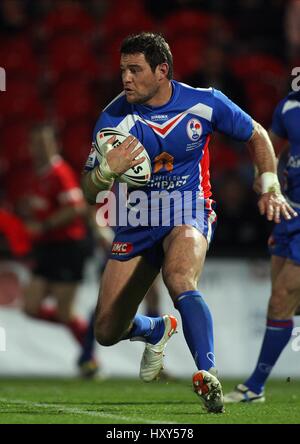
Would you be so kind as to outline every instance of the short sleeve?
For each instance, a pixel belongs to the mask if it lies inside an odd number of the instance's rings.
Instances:
[[[78,181],[74,172],[70,166],[66,163],[64,161],[56,171],[56,177],[58,190],[57,199],[62,206],[72,205],[83,201],[83,194],[80,188]]]
[[[246,141],[250,139],[253,131],[253,122],[251,117],[219,90],[213,89],[214,102],[213,103],[213,111],[212,122],[215,129],[237,140]]]

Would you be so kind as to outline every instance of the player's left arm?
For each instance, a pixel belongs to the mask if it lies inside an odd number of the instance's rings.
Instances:
[[[278,135],[270,128],[268,132],[269,137],[271,141],[275,152],[276,160],[276,165],[278,169],[278,164],[281,156],[284,151],[288,149],[289,145],[289,141],[286,137],[282,137]],[[255,192],[259,195],[261,194],[262,187],[261,182],[261,177],[256,166],[254,166],[255,171],[254,172],[254,179],[253,188]]]
[[[258,204],[261,215],[266,215],[267,219],[279,223],[281,215],[286,219],[290,219],[297,216],[297,214],[286,201],[281,192],[280,186],[277,174],[277,163],[276,158],[272,144],[267,132],[260,124],[255,121],[236,104],[218,90],[212,89],[213,101],[213,110],[212,121],[213,127],[237,140],[244,141],[247,145],[261,178],[262,192]]]
[[[297,216],[297,214],[287,202],[282,194],[277,174],[277,161],[273,146],[267,132],[260,124],[253,120],[253,130],[250,139],[246,142],[261,180],[261,193],[258,204],[259,209],[261,214],[266,216],[269,221],[280,222],[280,217],[282,216],[286,219],[290,219]]]

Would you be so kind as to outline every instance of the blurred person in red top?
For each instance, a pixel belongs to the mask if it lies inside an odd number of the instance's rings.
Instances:
[[[73,306],[77,288],[83,277],[83,271],[86,259],[89,254],[86,238],[87,232],[84,218],[87,210],[85,202],[75,174],[69,165],[58,155],[58,146],[53,127],[47,124],[41,124],[34,127],[31,132],[29,145],[34,167],[34,172],[31,189],[26,199],[27,211],[26,226],[33,239],[34,247],[33,252],[34,262],[31,281],[25,290],[24,299],[24,313],[37,318],[66,325],[78,342],[82,343],[88,326],[73,313]],[[42,301],[49,296],[53,297],[57,303],[55,308],[47,306]]]

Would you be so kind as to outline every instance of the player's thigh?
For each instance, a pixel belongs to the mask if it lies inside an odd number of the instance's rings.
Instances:
[[[134,316],[139,305],[159,271],[150,266],[143,257],[139,256],[126,261],[121,261],[109,259],[105,268],[102,278],[97,307],[97,317],[103,317],[112,316],[118,321],[121,317],[128,319]]]
[[[57,316],[61,322],[68,322],[72,319],[73,311],[74,304],[76,296],[76,291],[78,287],[77,282],[52,282],[49,287],[50,293],[56,302],[57,310]]]
[[[273,255],[272,257],[271,255],[271,276],[272,288],[277,278],[284,266],[287,260],[285,257],[282,257]]]
[[[23,310],[27,313],[31,315],[36,315],[41,305],[43,299],[47,296],[49,287],[48,286],[48,281],[40,277],[33,275],[28,285],[24,288],[23,305]]]
[[[287,259],[274,282],[272,292],[269,308],[270,315],[276,315],[278,312],[283,318],[292,316],[299,305],[300,301],[300,265],[288,259]]]
[[[284,264],[282,268],[278,274],[276,279],[274,283],[274,288],[282,287],[286,289],[289,293],[298,292],[300,291],[300,265],[288,259],[286,259]]]
[[[163,278],[172,298],[177,297],[176,293],[181,285],[192,285],[195,289],[196,287],[202,271],[206,255],[207,247],[207,239],[196,228],[186,225],[175,227],[165,239],[164,244],[165,257],[162,269]]]

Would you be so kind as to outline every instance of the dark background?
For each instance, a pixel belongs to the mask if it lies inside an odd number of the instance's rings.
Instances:
[[[26,185],[30,179],[31,161],[28,151],[28,132],[31,125],[42,120],[51,121],[56,126],[63,156],[74,168],[79,176],[90,148],[92,128],[102,108],[122,89],[119,74],[119,45],[127,34],[150,30],[163,33],[170,45],[174,58],[174,78],[197,87],[217,87],[268,129],[275,105],[290,89],[292,67],[300,66],[300,0],[235,0],[231,1],[211,0],[145,0],[109,1],[89,0],[81,1],[59,0],[0,0],[0,66],[6,70],[7,92],[0,92],[0,169],[1,205],[13,211],[26,193]],[[257,199],[252,190],[253,170],[248,152],[243,144],[234,142],[217,133],[210,143],[211,175],[219,222],[210,256],[267,256],[266,242],[271,226],[259,215],[256,204]]]

